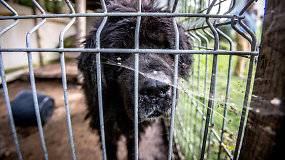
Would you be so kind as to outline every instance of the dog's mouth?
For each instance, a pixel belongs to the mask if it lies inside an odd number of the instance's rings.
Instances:
[[[164,114],[159,111],[157,110],[155,111],[148,116],[151,117],[155,117],[153,118],[157,117],[162,116],[160,115]]]
[[[139,120],[140,122],[154,119],[160,117],[166,117],[170,114],[171,104],[171,98],[168,96],[163,98],[161,97],[156,97],[140,96],[139,100],[138,113]]]

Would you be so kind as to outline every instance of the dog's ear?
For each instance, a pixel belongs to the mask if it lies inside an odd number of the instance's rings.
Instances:
[[[188,80],[189,76],[189,73],[194,61],[192,54],[180,54],[179,59],[179,75],[183,78],[187,80]],[[185,30],[181,27],[179,25],[179,48],[183,50],[192,50],[193,48],[193,41],[185,34]]]
[[[194,60],[192,54],[180,54],[179,57],[179,69],[178,67],[179,76],[180,76],[185,79],[188,80],[190,72],[190,70],[193,64]],[[185,34],[185,30],[180,26],[178,24],[179,34],[179,49],[182,50],[192,50],[193,48],[193,41]],[[171,46],[173,46],[170,48],[174,49],[175,47],[175,35],[173,30],[171,37],[169,37]],[[171,56],[173,59],[174,61],[174,55],[171,55]]]

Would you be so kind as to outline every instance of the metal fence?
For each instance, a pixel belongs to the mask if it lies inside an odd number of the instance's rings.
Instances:
[[[22,19],[33,19],[37,18],[42,19],[39,23],[26,34],[26,48],[0,48],[0,69],[5,100],[13,136],[16,146],[19,159],[23,159],[12,115],[2,57],[2,52],[26,52],[28,57],[30,80],[38,125],[44,157],[47,160],[48,156],[40,116],[34,75],[32,61],[32,52],[59,52],[62,72],[62,81],[69,133],[70,143],[72,150],[73,159],[76,159],[76,153],[74,145],[68,99],[65,67],[64,54],[71,52],[91,52],[96,54],[100,117],[103,159],[106,159],[106,152],[104,138],[104,130],[101,83],[100,53],[135,53],[135,116],[135,159],[138,159],[138,81],[139,53],[160,53],[175,54],[174,76],[172,112],[170,121],[169,146],[168,159],[171,159],[172,151],[172,142],[176,142],[180,158],[189,159],[210,159],[210,150],[213,146],[211,144],[215,138],[218,143],[218,156],[212,159],[221,159],[225,150],[225,159],[237,159],[241,145],[248,107],[255,58],[259,53],[255,51],[256,45],[256,38],[254,32],[249,29],[243,21],[244,17],[243,15],[246,10],[254,0],[249,0],[244,8],[237,14],[229,14],[237,5],[237,0],[183,0],[179,2],[176,0],[170,2],[171,13],[151,13],[141,12],[141,0],[137,0],[137,12],[119,13],[108,13],[106,7],[104,0],[100,0],[103,9],[103,13],[75,13],[75,12],[69,0],[65,1],[70,10],[70,14],[47,14],[35,0],[31,0],[33,4],[41,13],[40,15],[18,15],[17,12],[4,1],[0,0],[1,4],[11,11],[12,16],[0,16],[0,20],[14,20],[12,23],[0,31],[0,37],[16,25]],[[231,151],[224,142],[226,132],[227,116],[231,81],[232,55],[246,57],[250,59],[246,83],[240,117],[237,135],[233,151]],[[176,35],[175,49],[140,49],[138,43],[140,22],[142,16],[171,16]],[[135,36],[135,49],[108,49],[100,48],[100,34],[109,16],[137,16],[137,22]],[[104,17],[96,36],[96,48],[89,49],[73,48],[64,48],[63,43],[63,38],[65,33],[75,21],[77,17]],[[70,22],[66,26],[61,32],[59,38],[59,48],[32,48],[30,37],[36,30],[44,24],[47,18],[70,18]],[[223,101],[222,126],[220,136],[213,126],[215,123],[215,108],[217,103],[216,98],[218,68],[218,56],[229,56],[227,77],[222,81],[226,81],[225,86],[225,96]],[[193,69],[191,77],[191,83],[186,83],[190,90],[181,88],[178,82],[178,56],[185,53],[195,55],[197,65]],[[234,42],[229,36],[219,29],[221,26],[228,26],[248,40],[251,45],[251,51],[234,51]],[[195,43],[195,50],[180,50],[177,23],[177,21],[181,21],[181,24],[187,29],[187,33],[191,36]],[[176,109],[178,113],[175,113],[175,102],[177,89],[186,96],[184,106],[181,102]],[[222,36],[227,42],[228,49],[219,49]],[[225,3],[229,2],[228,8],[224,11],[220,10]],[[202,70],[201,61],[205,60],[205,70]],[[205,74],[203,83],[201,74]],[[210,65],[209,57],[213,58]],[[216,11],[212,10],[216,7]],[[212,67],[212,71],[208,70]],[[242,30],[237,25],[241,26]],[[174,130],[174,123],[176,127]]]

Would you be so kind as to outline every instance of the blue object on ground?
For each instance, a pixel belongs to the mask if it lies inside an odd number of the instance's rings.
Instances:
[[[16,125],[19,126],[30,126],[37,125],[37,121],[36,117],[34,104],[32,91],[26,89],[17,94],[16,98],[11,102],[11,106],[14,119]],[[50,96],[48,96],[41,94],[37,94],[38,101],[39,105],[39,109],[42,123],[44,125],[49,119],[53,113],[54,107],[55,106],[54,101]]]

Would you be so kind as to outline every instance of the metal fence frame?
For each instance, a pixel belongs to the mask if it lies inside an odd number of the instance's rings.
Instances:
[[[42,19],[39,23],[28,32],[26,36],[26,48],[0,48],[0,68],[2,81],[2,85],[11,128],[19,159],[23,159],[18,139],[12,114],[6,79],[5,76],[2,56],[2,52],[26,52],[28,57],[30,80],[38,125],[39,132],[45,159],[47,160],[48,158],[41,121],[37,99],[37,94],[32,62],[32,52],[60,52],[60,59],[62,75],[62,81],[67,119],[69,136],[73,159],[76,160],[76,153],[74,145],[68,100],[66,74],[65,69],[64,53],[73,52],[91,52],[96,53],[97,78],[100,119],[101,133],[102,143],[103,159],[107,160],[106,153],[104,131],[102,93],[101,82],[100,53],[135,53],[135,67],[134,71],[135,77],[134,81],[135,95],[135,149],[135,159],[138,159],[138,85],[139,63],[139,53],[166,53],[175,55],[173,95],[172,110],[170,124],[169,144],[168,159],[171,160],[174,128],[175,108],[175,103],[178,80],[178,64],[179,54],[199,54],[199,62],[198,66],[200,69],[200,55],[213,55],[213,65],[212,69],[210,91],[206,114],[197,107],[199,104],[192,98],[193,103],[196,108],[195,118],[198,112],[202,117],[202,122],[206,126],[200,130],[204,142],[200,144],[201,150],[199,159],[204,159],[204,155],[206,151],[206,147],[207,139],[213,134],[215,138],[220,142],[218,159],[220,159],[221,148],[225,149],[230,159],[238,159],[238,156],[242,141],[242,137],[246,120],[245,116],[248,109],[248,103],[251,85],[254,59],[259,53],[255,51],[256,45],[256,39],[254,34],[243,22],[243,14],[245,11],[254,0],[250,0],[238,15],[231,15],[227,14],[236,6],[236,0],[231,0],[231,6],[227,12],[221,15],[219,10],[216,14],[209,14],[212,8],[216,5],[220,6],[223,1],[209,0],[208,5],[204,10],[199,12],[196,10],[190,12],[182,9],[183,14],[175,12],[178,4],[178,0],[172,1],[171,13],[153,13],[141,12],[141,0],[137,0],[137,12],[121,13],[108,13],[106,7],[105,1],[101,0],[103,13],[76,13],[68,0],[65,1],[70,10],[71,14],[47,14],[35,0],[31,1],[41,13],[40,15],[18,15],[16,11],[3,0],[0,1],[5,7],[10,10],[13,16],[0,16],[0,20],[14,20],[12,23],[0,31],[0,37],[16,25],[20,19],[33,19],[38,18]],[[231,71],[232,55],[244,56],[250,58],[249,69],[239,129],[234,155],[228,152],[223,143],[224,129],[226,122],[224,119],[222,131],[220,137],[211,127],[209,133],[209,127],[213,119],[213,112],[215,105],[216,82],[217,68],[217,59],[218,55],[230,55],[229,62],[229,66],[227,78],[227,86],[225,104],[224,117],[227,117],[227,105],[231,75]],[[172,17],[172,20],[175,32],[175,49],[139,49],[139,35],[141,16],[163,16]],[[109,16],[137,16],[137,21],[135,35],[135,49],[108,49],[100,48],[100,34]],[[68,48],[64,48],[63,43],[63,38],[65,33],[75,21],[76,17],[104,17],[102,22],[97,31],[96,36],[96,48],[92,49]],[[59,35],[59,48],[31,48],[30,36],[40,27],[44,24],[47,18],[71,18],[69,22]],[[179,37],[177,23],[177,17],[193,18],[194,19],[190,26],[189,34],[193,39],[198,41],[199,45],[195,46],[206,50],[179,50]],[[251,44],[251,51],[232,51],[233,41],[216,26],[231,24],[232,28],[248,40]],[[230,45],[230,51],[219,50],[219,36],[225,37],[228,41]],[[209,48],[208,40],[199,31],[200,29],[214,39],[214,48]],[[237,24],[241,25],[249,35],[247,35],[235,26]],[[220,23],[218,20],[222,18],[230,19],[230,21]],[[201,46],[201,39],[207,41],[206,46]],[[181,0],[186,4],[191,2],[191,0]],[[209,27],[212,33],[210,33],[204,29]],[[198,75],[198,83],[200,83],[200,72]],[[198,131],[194,126],[194,135]],[[195,8],[198,3],[194,0]],[[210,19],[215,19],[214,24]],[[209,74],[206,68],[205,74]],[[192,159],[197,159],[194,155]],[[204,93],[207,93],[205,88]],[[199,94],[199,87],[197,91]]]

